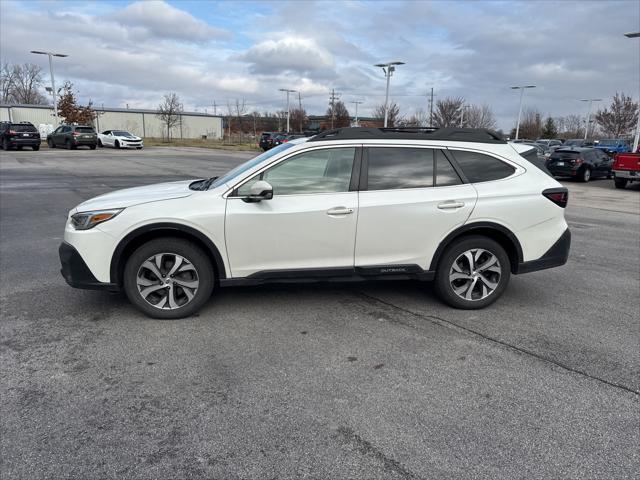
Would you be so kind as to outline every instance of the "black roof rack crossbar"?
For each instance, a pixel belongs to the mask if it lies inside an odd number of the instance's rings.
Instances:
[[[451,127],[442,128],[428,127],[382,128],[350,127],[352,128],[339,128],[322,132],[309,139],[309,141],[352,140],[370,140],[374,139],[389,140],[427,140],[450,141],[458,141],[482,143],[506,143],[503,137],[496,132],[484,129],[461,128]]]

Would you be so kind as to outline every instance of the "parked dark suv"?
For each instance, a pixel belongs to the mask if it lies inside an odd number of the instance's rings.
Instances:
[[[265,151],[266,151],[275,146],[275,138],[281,133],[277,132],[263,132],[260,137],[259,146]]]
[[[47,143],[50,148],[60,147],[64,147],[68,149],[74,149],[80,146],[89,146],[92,150],[97,148],[98,137],[93,127],[80,125],[61,125],[53,132],[47,136]]]
[[[572,177],[584,182],[588,182],[592,177],[601,177],[612,178],[612,159],[604,152],[598,149],[592,148],[561,148],[553,152],[546,164],[547,170],[554,176]]]
[[[41,141],[40,134],[37,129],[32,123],[26,122],[14,123],[4,121],[6,122],[0,122],[0,144],[4,150],[8,150],[12,148],[22,149],[22,147],[26,146],[30,147],[34,150],[39,150]]]

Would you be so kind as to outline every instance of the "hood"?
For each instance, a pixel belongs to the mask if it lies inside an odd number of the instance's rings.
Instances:
[[[104,209],[119,208],[129,207],[140,204],[189,196],[196,192],[189,189],[189,185],[195,180],[191,180],[156,184],[145,186],[125,189],[112,192],[87,200],[76,207],[76,211],[80,212]]]

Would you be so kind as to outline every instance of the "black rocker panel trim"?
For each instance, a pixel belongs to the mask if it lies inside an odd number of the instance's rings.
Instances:
[[[282,270],[270,270],[257,272],[247,277],[226,279],[220,281],[221,286],[244,285],[256,285],[270,283],[304,283],[327,282],[342,282],[376,280],[382,279],[387,280],[394,279],[433,280],[434,272],[426,271],[417,265],[377,265],[362,267],[340,267],[323,269],[319,268]]]
[[[121,240],[115,250],[111,261],[110,270],[111,282],[118,284],[122,265],[122,255],[131,243],[142,236],[157,232],[157,233],[164,232],[167,236],[176,235],[185,238],[193,237],[201,242],[207,249],[214,262],[214,265],[218,279],[226,279],[226,272],[222,257],[218,249],[210,239],[203,233],[193,228],[184,225],[166,222],[162,222],[143,226],[131,232]]]

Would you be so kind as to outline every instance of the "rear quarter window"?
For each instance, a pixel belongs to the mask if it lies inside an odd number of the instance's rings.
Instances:
[[[491,156],[475,152],[458,150],[452,150],[453,157],[460,167],[470,183],[476,183],[497,180],[505,178],[511,175],[515,172],[515,168]]]

